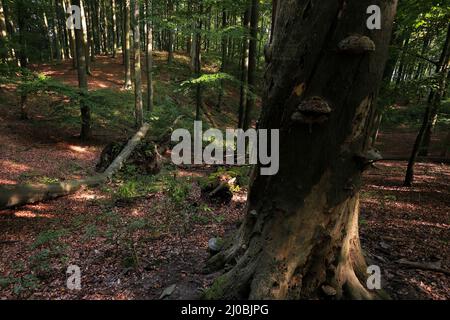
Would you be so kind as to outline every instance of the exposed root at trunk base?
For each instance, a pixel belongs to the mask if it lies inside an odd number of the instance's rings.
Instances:
[[[249,299],[253,300],[268,299],[348,299],[357,300],[388,299],[387,295],[379,290],[368,290],[366,284],[368,275],[365,260],[362,254],[359,238],[358,226],[359,198],[356,196],[333,208],[331,212],[315,205],[325,202],[319,191],[322,186],[318,185],[318,189],[313,191],[311,198],[305,201],[305,206],[294,215],[271,215],[273,208],[260,213],[256,219],[249,212],[244,223],[234,237],[230,238],[223,252],[211,258],[207,265],[208,271],[215,271],[221,268],[229,269],[204,293],[203,299]],[[294,231],[287,232],[287,225]]]

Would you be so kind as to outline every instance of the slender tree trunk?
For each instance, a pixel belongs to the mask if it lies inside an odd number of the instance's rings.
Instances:
[[[0,60],[4,62],[8,60],[8,52],[6,44],[8,39],[8,34],[6,25],[6,21],[4,11],[2,0],[0,0],[0,44],[2,48],[2,52],[0,52]]]
[[[17,21],[19,32],[18,31],[19,39],[19,43],[20,47],[18,51],[18,57],[19,63],[22,68],[27,68],[28,64],[27,49],[27,43],[26,39],[25,34],[27,28],[26,23],[26,15],[25,17],[26,8],[25,10],[26,5],[23,0],[18,0],[16,4],[17,13],[18,17],[17,16]]]
[[[409,47],[410,35],[410,31],[406,31],[408,32],[402,46],[402,51],[396,77],[396,88],[398,88],[403,80],[404,73],[407,53]]]
[[[248,75],[248,52],[249,54],[248,45],[248,33],[250,17],[250,11],[247,9],[244,14],[243,24],[244,32],[242,43],[241,71],[240,97],[238,116],[238,128],[243,128],[244,124],[245,108],[247,100],[247,91],[248,81],[247,83]]]
[[[115,0],[111,0],[112,20],[112,57],[115,58],[116,58],[118,44],[117,46],[118,39],[117,34],[117,25],[116,6],[116,2]]]
[[[146,46],[146,56],[147,78],[147,110],[151,113],[153,110],[154,93],[153,88],[153,31],[152,23],[150,20],[152,13],[152,0],[146,0],[147,19],[146,26],[147,41]]]
[[[51,37],[48,21],[47,16],[45,12],[44,13],[43,17],[45,29],[48,37],[49,42],[50,58],[50,62],[53,63],[54,59],[54,53],[52,35]]]
[[[142,127],[143,123],[143,105],[142,86],[141,63],[140,33],[140,27],[139,23],[140,15],[140,9],[139,0],[132,0],[133,6],[133,14],[134,54],[135,92],[135,109],[136,127],[138,128]]]
[[[256,80],[257,54],[258,29],[259,13],[259,0],[251,0],[252,5],[251,5],[250,28],[249,55],[248,78],[248,85],[250,92],[247,96],[247,100],[243,125],[245,131],[251,126],[252,118],[252,113],[255,106],[256,100],[256,94],[255,90]]]
[[[109,20],[107,16],[107,7],[106,0],[102,0],[101,5],[102,3],[101,9],[103,21],[103,34],[104,38],[103,39],[104,53],[107,55],[109,55],[109,48],[110,50],[109,41],[109,29],[108,22]]]
[[[88,28],[87,29],[87,33],[90,52],[90,62],[95,62],[95,55],[99,52],[97,48],[99,47],[98,34],[98,19],[96,9],[96,4],[92,3],[92,0],[87,0],[86,11],[86,19]]]
[[[174,31],[170,28],[168,31],[168,64],[170,64],[173,62],[174,56]],[[174,8],[172,0],[168,0],[168,5],[167,3],[168,9],[167,11],[169,16],[170,16],[173,14],[173,10]]]
[[[197,77],[201,77],[201,34],[200,32],[202,28],[203,24],[202,18],[199,18],[198,23],[198,29],[195,36],[195,57],[194,61],[195,67],[195,73]],[[198,83],[196,86],[196,120],[199,121],[201,120],[201,111],[203,102],[202,95],[202,84]],[[199,9],[199,14],[202,15],[203,11],[203,5],[200,0]]]
[[[444,141],[443,149],[441,153],[441,156],[445,159],[449,156],[450,152],[450,133],[449,131]]]
[[[227,54],[227,49],[228,37],[224,34],[222,34],[222,62],[220,71],[223,73],[226,71],[227,60],[228,52]],[[218,100],[216,107],[219,111],[220,110],[222,103],[224,92],[224,80],[221,80],[219,89]],[[227,14],[225,6],[224,6],[222,10],[222,32],[224,32],[227,26]]]
[[[448,86],[448,79],[447,79],[450,67],[450,23],[448,27],[446,40],[444,44],[440,59],[436,68],[436,73],[439,77],[438,90],[430,92],[430,95],[421,127],[418,134],[409,160],[404,183],[405,186],[412,186],[414,179],[414,168],[417,157],[419,154],[428,130],[429,130],[429,139],[431,139],[432,124],[439,108],[441,103],[441,101],[445,94]],[[426,146],[426,154],[428,154],[429,140]]]
[[[374,106],[373,101],[380,85],[386,60],[397,1],[350,0],[346,1],[327,1],[312,7],[309,0],[279,1],[271,50],[273,54],[267,68],[262,114],[259,128],[264,129],[280,129],[279,159],[281,168],[275,176],[260,175],[261,164],[255,167],[250,190],[246,217],[239,230],[231,240],[225,243],[225,249],[209,261],[210,271],[228,264],[231,269],[221,276],[205,294],[205,298],[221,299],[372,299],[378,294],[366,288],[367,269],[361,250],[358,231],[359,195],[362,172],[367,164],[366,154]],[[381,30],[371,31],[366,29],[366,8],[375,3],[380,6],[383,19]],[[369,36],[359,39],[368,45],[360,47],[359,53],[352,53],[339,44],[350,36],[356,34]],[[373,45],[376,51],[364,51]]]
[[[72,60],[72,65],[73,69],[77,69],[76,47],[75,40],[75,34],[73,29],[68,29],[68,34],[69,38],[70,48]],[[70,6],[70,0],[63,0],[64,12],[67,13],[67,10]]]
[[[128,90],[132,87],[131,73],[131,69],[130,38],[130,0],[124,0],[124,19],[123,17],[124,23],[124,47],[125,77],[125,81],[124,88]]]
[[[5,39],[7,36],[6,20],[5,19],[4,10],[2,0],[0,0],[0,39]]]
[[[81,132],[80,137],[83,141],[88,140],[91,136],[91,118],[90,109],[89,105],[85,103],[83,97],[88,94],[88,85],[86,69],[86,57],[84,43],[85,45],[85,38],[83,34],[83,28],[81,29],[75,29],[76,54],[78,63],[78,81],[80,90],[82,96],[80,101],[81,119]],[[72,0],[72,5],[82,6],[81,0]],[[83,21],[84,20],[84,16],[82,16]]]
[[[90,48],[90,43],[88,36],[87,15],[86,16],[84,1],[80,0],[81,16],[82,31],[83,39],[83,46],[85,53],[85,63],[86,73],[91,76],[91,69]]]

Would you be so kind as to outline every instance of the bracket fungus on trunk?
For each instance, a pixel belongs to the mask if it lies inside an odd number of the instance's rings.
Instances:
[[[291,120],[295,123],[307,124],[311,126],[314,124],[322,124],[328,120],[331,113],[332,109],[329,105],[323,98],[315,96],[305,100],[297,107],[296,111],[292,114]]]
[[[360,165],[361,165],[362,169],[365,169],[377,162],[383,160],[383,157],[379,151],[375,149],[369,149],[368,151],[361,153],[355,154],[355,158]]]
[[[369,37],[356,34],[357,35],[351,35],[341,41],[338,45],[339,52],[345,53],[356,54],[362,54],[368,52],[372,52],[376,50],[376,45]]]

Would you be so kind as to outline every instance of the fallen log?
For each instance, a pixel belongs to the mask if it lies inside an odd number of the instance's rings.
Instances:
[[[102,173],[86,179],[78,180],[73,180],[45,185],[26,185],[4,186],[0,186],[0,210],[31,204],[53,199],[74,193],[83,187],[94,187],[104,183],[113,176],[116,172],[120,170],[135,148],[146,135],[150,128],[149,124],[144,124],[141,129],[137,132],[107,169]]]

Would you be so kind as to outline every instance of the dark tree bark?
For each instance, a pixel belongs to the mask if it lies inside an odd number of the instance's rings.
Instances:
[[[28,64],[27,49],[27,43],[25,33],[27,29],[26,5],[24,0],[18,0],[15,5],[16,5],[17,17],[17,23],[19,31],[18,33],[19,37],[19,48],[17,53],[19,62],[21,67],[27,68]]]
[[[83,28],[81,29],[75,29],[76,54],[78,63],[78,80],[79,86],[81,93],[80,107],[81,113],[81,130],[80,137],[83,141],[88,140],[91,136],[91,120],[90,107],[83,101],[83,97],[88,94],[88,85],[86,69],[86,57],[85,52],[84,41]],[[80,6],[80,0],[72,0],[72,4],[75,5]]]
[[[318,6],[307,0],[279,2],[277,16],[265,79],[265,91],[263,97],[263,110],[259,125],[260,129],[280,129],[280,170],[276,176],[261,176],[258,165],[254,171],[249,196],[247,214],[239,230],[226,244],[224,250],[209,261],[209,271],[230,264],[232,269],[222,275],[205,294],[205,298],[296,299],[324,298],[334,293],[333,298],[370,299],[377,295],[364,287],[367,271],[361,250],[358,232],[359,194],[362,172],[365,166],[375,99],[383,74],[397,1],[350,0],[345,2],[339,0],[322,2]],[[383,17],[381,30],[370,31],[366,29],[367,7],[373,4],[380,5]],[[370,38],[358,38],[364,43],[375,47],[375,51],[365,51],[357,45],[352,54],[341,41],[357,34]],[[331,109],[327,115],[312,111],[318,103]]]

